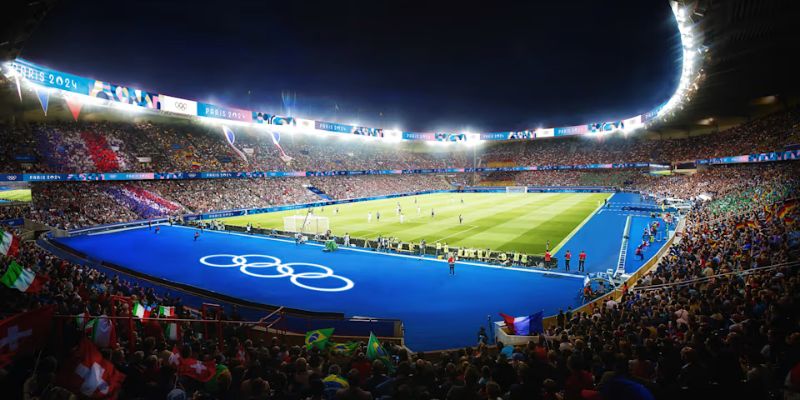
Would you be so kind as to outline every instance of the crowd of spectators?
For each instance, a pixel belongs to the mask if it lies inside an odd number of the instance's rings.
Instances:
[[[794,108],[787,111],[769,115],[710,135],[703,135],[672,139],[646,139],[621,135],[556,138],[529,141],[501,143],[485,150],[481,156],[483,162],[489,164],[493,162],[508,161],[520,165],[571,165],[644,162],[673,162],[721,157],[782,150],[788,146],[800,144],[800,109]]]
[[[800,144],[800,110],[793,108],[713,134],[674,139],[647,139],[620,134],[490,143],[475,149],[465,146],[431,146],[425,143],[405,142],[398,143],[334,133],[314,135],[298,133],[272,136],[268,131],[237,127],[236,145],[245,160],[227,144],[221,128],[182,121],[154,123],[90,122],[49,122],[45,124],[0,126],[0,172],[59,172],[64,173],[110,171],[159,172],[191,171],[306,171],[486,167],[496,165],[562,165],[645,162],[670,162],[783,150],[789,146]]]
[[[795,165],[783,164],[712,169],[684,179],[691,183],[677,184],[670,190],[693,187],[701,178],[711,182],[702,190],[716,195],[710,202],[698,202],[687,218],[684,232],[660,263],[618,301],[611,300],[584,311],[562,313],[538,340],[505,351],[484,344],[439,354],[413,354],[401,347],[387,346],[392,368],[367,360],[364,342],[347,354],[288,345],[280,339],[250,339],[251,332],[239,325],[226,325],[222,346],[214,337],[204,337],[198,323],[182,322],[182,336],[177,343],[166,339],[163,320],[136,320],[131,351],[127,324],[117,324],[117,342],[100,351],[126,377],[118,398],[284,399],[373,398],[396,399],[505,399],[670,398],[708,396],[743,398],[776,398],[783,391],[790,398],[800,392],[800,330],[797,325],[799,284],[797,266],[800,237],[796,230],[798,182]],[[27,241],[14,259],[47,279],[40,293],[24,293],[0,286],[0,296],[8,314],[35,309],[45,304],[55,304],[58,315],[110,315],[113,306],[117,315],[126,316],[132,311],[125,304],[112,305],[109,295],[130,296],[143,304],[176,306],[180,317],[191,316],[180,299],[62,260]],[[0,381],[18,397],[67,398],[57,376],[69,348],[84,334],[74,317],[57,320],[64,334],[52,336],[43,355],[18,358],[4,368]],[[217,372],[213,380],[203,384],[179,373],[170,361],[175,348],[180,356],[215,361]],[[239,320],[235,309],[222,316],[224,320]],[[147,189],[158,192],[160,182]],[[11,261],[3,256],[0,262],[5,266]],[[769,266],[790,262],[781,268]]]
[[[335,200],[379,196],[398,193],[406,193],[433,190],[447,190],[453,188],[442,175],[368,175],[366,176],[348,176],[311,178],[311,184],[320,189]]]

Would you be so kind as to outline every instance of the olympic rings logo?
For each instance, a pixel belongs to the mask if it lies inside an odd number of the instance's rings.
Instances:
[[[236,255],[228,254],[215,254],[200,258],[200,263],[207,266],[217,268],[238,268],[244,274],[259,278],[282,278],[289,277],[293,284],[304,289],[327,292],[336,292],[347,291],[354,287],[354,282],[346,277],[335,275],[332,269],[322,265],[298,262],[284,263],[277,257],[257,254]],[[341,281],[345,284],[341,287],[327,288],[321,288],[304,284],[299,280],[320,279],[333,278]],[[325,272],[307,272],[295,273],[293,266],[308,266],[320,269]],[[273,268],[279,274],[264,274],[258,270]],[[213,259],[225,259],[224,263],[217,262]]]

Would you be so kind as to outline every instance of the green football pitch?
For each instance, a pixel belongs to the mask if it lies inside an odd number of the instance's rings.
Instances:
[[[339,236],[349,233],[351,237],[373,239],[380,235],[396,237],[404,242],[418,242],[424,238],[430,245],[438,240],[450,245],[506,251],[516,251],[532,254],[543,254],[548,239],[554,252],[600,207],[611,194],[599,193],[440,193],[333,205],[314,209],[314,215],[327,217],[332,234]],[[283,230],[285,216],[306,215],[307,209],[269,213],[248,215],[222,219],[226,224],[243,226],[250,222],[255,227]],[[398,203],[402,211],[403,223],[397,213]],[[459,224],[459,215],[463,216],[463,222]]]
[[[3,200],[19,202],[31,202],[31,189],[15,189],[13,190],[0,191],[0,200]]]

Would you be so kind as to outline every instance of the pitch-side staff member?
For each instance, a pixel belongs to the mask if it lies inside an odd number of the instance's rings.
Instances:
[[[454,276],[455,274],[454,268],[455,266],[455,259],[453,255],[451,253],[448,258],[449,272],[449,274]]]

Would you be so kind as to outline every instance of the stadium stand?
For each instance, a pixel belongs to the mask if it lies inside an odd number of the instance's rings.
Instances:
[[[563,390],[565,398],[580,398],[595,390],[648,390],[660,398],[717,393],[739,394],[750,398],[766,398],[779,392],[786,380],[786,390],[798,390],[794,379],[800,358],[800,335],[794,322],[798,280],[796,270],[798,239],[789,228],[797,218],[798,172],[794,164],[713,168],[688,177],[670,177],[669,193],[685,193],[704,180],[703,192],[716,193],[713,201],[697,204],[691,212],[683,237],[660,263],[618,302],[610,301],[589,311],[561,314],[538,342],[515,348],[509,356],[484,345],[435,354],[412,354],[399,346],[385,349],[393,356],[389,370],[380,361],[368,362],[363,343],[348,355],[287,345],[277,340],[252,341],[243,326],[226,324],[223,346],[202,337],[202,326],[195,322],[182,322],[182,346],[173,347],[165,336],[166,322],[155,318],[136,323],[133,350],[128,350],[128,325],[117,322],[117,339],[122,347],[101,349],[101,354],[127,375],[118,392],[125,398],[163,398],[180,392],[226,398],[300,398],[330,395],[331,380],[378,398],[484,398],[505,393],[511,399],[549,398]],[[180,299],[54,257],[30,242],[24,242],[15,260],[45,279],[39,293],[23,293],[16,290],[0,290],[6,314],[25,312],[52,303],[58,315],[110,315],[113,306],[118,316],[127,316],[132,310],[111,302],[109,294],[132,296],[148,304],[176,307],[178,317],[191,317]],[[27,217],[78,225],[118,220],[137,218],[109,194],[102,196],[103,184],[90,184],[98,190],[74,190],[76,185],[46,184],[33,204],[49,199],[45,210],[31,209]],[[53,335],[33,374],[23,375],[26,363],[15,363],[4,379],[26,395],[50,398],[66,392],[59,381],[59,368],[64,361],[64,351],[79,341],[81,328],[75,318],[58,320],[61,335]],[[178,370],[172,362],[177,357],[214,361],[217,371],[211,384],[184,377],[175,385]],[[143,190],[169,197],[157,181]],[[235,309],[221,318],[234,321],[240,319]],[[16,215],[27,212],[18,207],[4,211]],[[92,197],[92,207],[79,205]],[[0,262],[7,264],[12,260],[4,256]],[[380,188],[383,180],[370,182]],[[67,204],[54,199],[71,199]]]
[[[280,145],[292,159],[288,164],[282,160],[276,147],[264,133],[242,130],[237,140],[240,147],[254,150],[246,164],[226,145],[221,132],[205,126],[171,126],[148,123],[51,123],[26,127],[0,126],[0,135],[6,144],[0,150],[4,155],[0,171],[74,172],[145,171],[153,172],[178,171],[315,171],[375,169],[462,168],[502,162],[511,165],[578,165],[585,164],[680,161],[782,150],[800,142],[800,111],[793,109],[772,114],[715,134],[663,140],[627,138],[620,134],[591,139],[583,138],[565,138],[503,143],[481,148],[474,165],[472,154],[459,146],[435,152],[417,151],[410,145],[367,140],[343,140],[305,135],[285,135]],[[18,154],[31,155],[36,162],[13,161]]]

